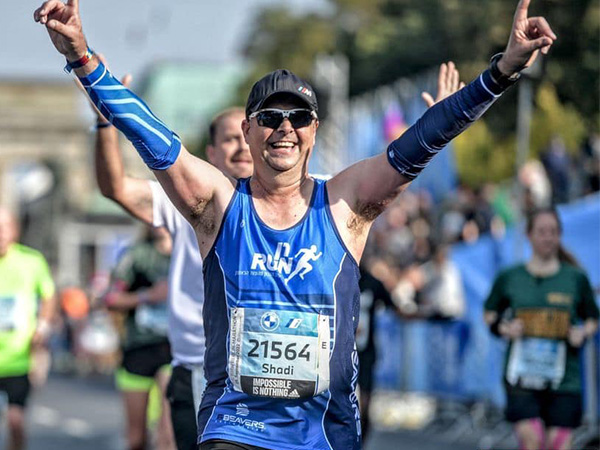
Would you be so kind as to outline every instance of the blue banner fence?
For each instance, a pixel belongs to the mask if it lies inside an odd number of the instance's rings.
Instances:
[[[452,248],[451,257],[461,272],[468,309],[463,320],[455,322],[410,321],[400,320],[391,313],[383,312],[378,315],[377,339],[379,344],[378,362],[376,368],[376,380],[378,388],[425,392],[439,398],[466,401],[486,401],[502,408],[505,402],[502,380],[503,356],[506,349],[505,342],[492,336],[483,320],[483,305],[496,275],[501,269],[530,257],[530,251],[522,228],[509,229],[503,238],[498,240],[486,235],[473,244],[457,244]],[[600,281],[600,195],[593,195],[558,209],[564,226],[563,243],[576,257],[587,273],[595,290],[599,293]],[[586,345],[592,347],[583,352],[584,402],[587,417],[596,421],[600,413],[600,359],[598,355],[600,347],[600,333]]]

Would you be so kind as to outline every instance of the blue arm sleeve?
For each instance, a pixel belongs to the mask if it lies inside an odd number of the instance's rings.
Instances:
[[[181,142],[178,136],[153,114],[145,103],[132,92],[122,85],[108,70],[101,62],[92,73],[85,77],[80,77],[81,82],[92,101],[105,118],[118,128],[132,143],[148,167],[154,170],[164,170],[170,167],[178,157],[181,147]]]
[[[460,90],[428,109],[423,116],[400,137],[391,143],[387,150],[388,161],[397,171],[407,178],[413,180],[425,168],[433,157],[455,137],[464,131],[475,121],[480,118],[502,93],[503,90],[490,75],[487,69],[476,79]]]

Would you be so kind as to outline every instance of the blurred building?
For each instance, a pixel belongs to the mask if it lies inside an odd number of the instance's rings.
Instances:
[[[192,147],[203,140],[208,130],[208,126],[213,116],[225,107],[233,105],[236,99],[236,91],[238,86],[246,76],[246,72],[241,63],[192,63],[183,61],[159,63],[149,68],[144,77],[138,85],[143,98],[164,122],[174,129],[186,144]]]
[[[65,83],[47,83],[36,81],[5,81],[0,83],[0,172],[2,178],[2,187],[1,200],[5,203],[15,204],[22,197],[28,195],[26,187],[11,185],[19,175],[19,165],[51,161],[62,167],[58,168],[70,174],[65,180],[65,188],[73,194],[68,200],[81,207],[85,198],[90,192],[89,173],[90,169],[89,160],[83,151],[88,145],[88,134],[84,123],[79,114],[78,102],[79,95],[74,85]]]
[[[85,285],[93,274],[110,270],[121,248],[137,235],[137,225],[120,208],[100,195],[95,182],[93,159],[94,134],[91,130],[94,118],[87,101],[66,75],[64,82],[37,80],[0,80],[0,203],[11,206],[17,213],[22,223],[21,236],[23,242],[43,252],[50,262],[59,283]],[[178,132],[189,147],[196,150],[207,131],[209,123],[214,114],[231,103],[235,96],[237,86],[245,74],[240,65],[230,64],[156,63],[133,88],[151,107],[162,120]],[[122,140],[124,162],[128,175],[146,178],[152,177],[130,144]]]

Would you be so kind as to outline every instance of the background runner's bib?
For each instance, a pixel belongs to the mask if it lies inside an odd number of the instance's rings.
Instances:
[[[523,338],[515,341],[512,345],[508,361],[506,379],[512,385],[519,385],[524,388],[541,390],[551,386],[554,390],[559,386],[564,376],[566,365],[566,343],[562,341],[540,338]]]
[[[12,331],[16,329],[18,325],[18,317],[19,317],[16,298],[13,296],[4,296],[0,298],[0,332],[5,332]]]
[[[204,260],[205,303],[203,311],[206,336],[205,372],[207,384],[198,415],[200,440],[221,439],[280,450],[329,449],[359,450],[360,442],[360,419],[355,389],[358,372],[358,357],[353,342],[359,315],[358,266],[344,246],[332,221],[324,182],[316,180],[307,214],[295,225],[285,230],[274,230],[263,223],[254,210],[248,180],[240,180],[226,213],[215,244]]]
[[[157,304],[144,304],[137,307],[135,311],[135,321],[137,326],[141,328],[151,330],[156,333],[161,335],[166,336],[168,332],[168,306],[166,302],[164,302]]]

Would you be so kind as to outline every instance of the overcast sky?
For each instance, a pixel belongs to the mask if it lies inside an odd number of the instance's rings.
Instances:
[[[129,72],[137,76],[147,65],[156,60],[227,61],[236,60],[239,56],[240,44],[247,34],[255,13],[264,5],[285,5],[297,12],[326,7],[326,0],[89,0],[80,0],[80,6],[84,31],[91,47],[105,54],[114,73]],[[65,60],[54,50],[44,28],[32,20],[33,11],[41,4],[42,0],[5,0],[0,17],[0,78],[48,78],[59,79],[64,76],[62,69]]]

